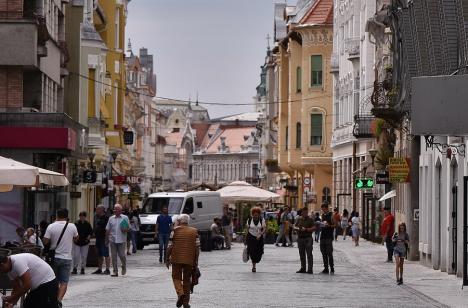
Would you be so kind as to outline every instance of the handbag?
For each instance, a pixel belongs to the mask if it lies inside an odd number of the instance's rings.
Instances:
[[[68,225],[68,223],[67,221],[61,233],[56,245],[55,249],[49,249],[46,255],[45,256],[45,261],[52,267],[54,266],[55,260],[55,255],[56,249],[59,245],[61,241],[65,231]]]
[[[249,261],[248,247],[246,246],[244,246],[242,257],[243,258],[243,262],[246,263]]]

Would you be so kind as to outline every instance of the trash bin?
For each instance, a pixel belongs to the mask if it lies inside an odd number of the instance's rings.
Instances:
[[[201,231],[199,232],[200,238],[200,247],[201,251],[212,251],[212,250],[211,231]]]

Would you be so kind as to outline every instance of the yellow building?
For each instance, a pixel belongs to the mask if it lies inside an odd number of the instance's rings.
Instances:
[[[122,128],[123,120],[123,108],[125,93],[126,81],[125,66],[124,62],[125,58],[124,48],[125,38],[125,31],[127,8],[128,0],[98,0],[95,12],[95,25],[104,42],[107,47],[106,66],[106,79],[105,77],[106,89],[105,104],[101,105],[101,113],[106,123],[106,142],[109,146],[109,151],[115,151],[119,152],[123,145],[123,132]]]
[[[302,1],[300,6],[294,7],[285,7],[285,14],[288,25],[286,36],[279,41],[276,49],[277,61],[279,112],[278,119],[279,125],[278,162],[280,169],[288,175],[288,185],[286,185],[286,203],[294,207],[301,207],[307,204],[311,209],[318,210],[323,201],[331,202],[332,172],[332,154],[330,146],[330,142],[332,131],[332,93],[333,81],[330,73],[330,61],[333,45],[333,0]]]

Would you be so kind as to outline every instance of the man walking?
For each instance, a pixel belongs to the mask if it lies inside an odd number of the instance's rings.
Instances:
[[[93,232],[92,226],[86,219],[87,213],[82,211],[79,215],[79,220],[75,223],[76,229],[77,227],[79,237],[77,241],[75,241],[73,249],[74,254],[73,263],[73,269],[72,274],[77,274],[77,270],[78,266],[81,266],[80,274],[84,275],[89,247],[90,239]]]
[[[222,230],[224,235],[225,245],[226,249],[231,249],[231,233],[232,215],[229,210],[229,206],[226,204],[223,209],[223,215],[221,219]]]
[[[280,227],[278,237],[277,237],[275,245],[279,247],[279,244],[283,239],[284,236],[289,247],[292,247],[292,244],[288,235],[289,233],[289,226],[291,219],[291,215],[289,212],[289,208],[287,207],[286,206],[280,218]]]
[[[58,301],[60,306],[67,289],[72,265],[72,256],[73,242],[78,240],[78,232],[76,226],[73,224],[68,222],[68,210],[63,208],[57,210],[56,217],[56,221],[48,226],[43,239],[44,245],[50,245],[50,250],[55,250],[55,258],[53,266],[58,283]]]
[[[126,273],[126,253],[125,249],[127,237],[127,233],[129,229],[129,221],[128,217],[122,214],[122,206],[119,204],[115,204],[114,209],[114,215],[109,218],[106,228],[106,245],[110,246],[112,261],[113,268],[113,272],[112,277],[118,277],[117,255],[120,258],[122,270],[120,274],[125,275]]]
[[[35,255],[27,253],[23,253],[9,256],[3,251],[0,257],[0,272],[6,274],[13,284],[11,295],[3,298],[4,303],[3,307],[12,308],[18,301],[21,297],[26,296],[22,307],[26,308],[47,307],[58,307],[57,295],[58,291],[58,284],[53,269],[43,260]]]
[[[381,234],[386,245],[387,251],[387,262],[391,263],[392,261],[393,263],[393,251],[394,245],[392,239],[395,229],[395,219],[392,213],[391,212],[391,208],[389,207],[385,207],[384,210],[384,217],[381,228]]]
[[[98,257],[98,269],[91,274],[103,274],[110,275],[110,265],[109,248],[107,243],[106,245],[106,228],[109,218],[106,214],[105,206],[99,204],[96,209],[96,218],[94,232],[96,239],[96,246]],[[101,271],[105,260],[106,269],[105,271]]]
[[[332,214],[329,210],[329,206],[327,202],[323,202],[321,206],[322,212],[322,223],[320,242],[320,249],[322,254],[324,266],[324,270],[321,272],[324,274],[334,273],[333,245],[333,234],[335,226],[333,219]]]
[[[197,267],[199,254],[199,245],[198,232],[196,228],[190,227],[188,225],[190,217],[186,214],[183,214],[178,217],[178,225],[171,234],[170,243],[167,254],[166,264],[168,268],[172,264],[172,277],[174,285],[178,298],[176,306],[179,307],[189,308],[192,272],[195,267]]]
[[[171,231],[172,221],[172,217],[168,213],[168,208],[163,206],[162,213],[158,217],[156,223],[156,230],[155,239],[158,238],[159,248],[159,262],[162,263],[164,258],[166,261],[167,253],[167,249],[169,241],[169,236]]]
[[[301,209],[301,216],[296,219],[295,229],[299,235],[297,240],[301,264],[301,269],[296,273],[306,273],[306,256],[307,258],[307,273],[312,274],[313,272],[313,256],[312,252],[313,248],[313,243],[312,232],[314,231],[315,227],[314,228],[315,223],[313,219],[309,217],[308,209],[309,208],[305,207]]]

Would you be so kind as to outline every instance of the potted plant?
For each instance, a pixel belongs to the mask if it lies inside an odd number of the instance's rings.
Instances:
[[[274,244],[276,240],[277,235],[279,232],[279,227],[276,220],[272,217],[269,218],[266,223],[267,225],[267,229],[265,237],[265,244]]]

